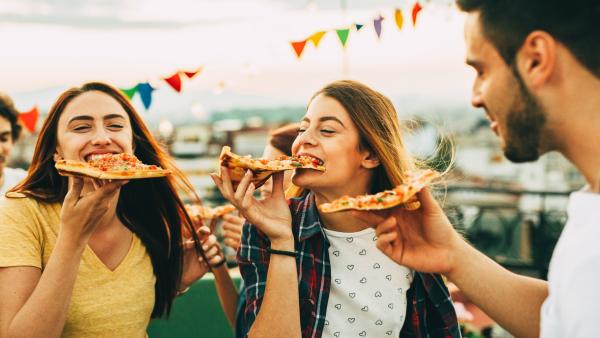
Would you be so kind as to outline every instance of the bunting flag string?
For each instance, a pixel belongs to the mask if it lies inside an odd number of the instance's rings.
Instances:
[[[305,39],[300,41],[294,41],[290,42],[297,58],[300,59],[305,51],[307,42],[310,41],[317,48],[323,37],[329,30],[323,30],[314,33]],[[331,29],[335,31],[342,47],[345,48],[348,42],[351,28],[355,29],[358,32],[366,25],[354,22],[349,28],[343,28]],[[403,29],[405,20],[403,11],[399,8],[394,8],[394,21],[396,26],[399,31]],[[372,20],[377,39],[381,39],[384,16],[380,14]],[[418,0],[411,7],[412,26],[416,28],[417,18],[423,8]]]
[[[18,117],[18,118],[29,132],[32,133],[36,130],[35,129],[39,115],[39,112],[37,106],[34,106],[32,109],[26,112],[21,112]]]
[[[148,82],[141,82],[130,88],[120,88],[121,92],[131,100],[138,94],[145,109],[148,110],[152,103],[152,98],[153,92],[157,89]],[[179,70],[168,77],[162,78],[169,86],[179,93],[182,91],[182,79],[186,78],[191,80],[203,71],[204,66],[200,66],[194,70]]]

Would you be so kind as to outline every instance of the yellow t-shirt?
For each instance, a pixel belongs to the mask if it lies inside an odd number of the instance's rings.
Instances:
[[[138,237],[134,235],[129,251],[124,259],[114,271],[107,268],[90,247],[86,245],[78,272],[62,337],[145,337],[155,299],[155,278],[150,258],[145,248]],[[52,204],[42,203],[30,198],[9,198],[1,197],[0,202],[0,267],[23,266],[38,267],[43,271],[55,246],[59,229],[61,204],[57,203]]]

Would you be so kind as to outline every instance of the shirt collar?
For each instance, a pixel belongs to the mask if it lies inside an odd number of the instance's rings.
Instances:
[[[327,242],[327,237],[323,234],[322,225],[318,212],[314,198],[314,194],[312,192],[308,192],[302,199],[298,207],[301,210],[298,210],[300,218],[299,223],[299,241],[301,242],[305,240],[310,238],[315,235],[321,233]]]

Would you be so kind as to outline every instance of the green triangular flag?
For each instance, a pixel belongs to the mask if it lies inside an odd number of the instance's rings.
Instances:
[[[349,35],[350,29],[337,29],[336,32],[340,40],[343,47],[345,47],[345,45],[347,41]]]
[[[134,87],[126,89],[122,88],[119,89],[131,100],[136,93],[137,93],[138,89],[138,85],[135,85]]]

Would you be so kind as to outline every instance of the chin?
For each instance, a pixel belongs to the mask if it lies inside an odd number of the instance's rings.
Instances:
[[[299,169],[294,172],[292,179],[292,183],[297,186],[302,188],[309,189],[317,188],[321,186],[325,181],[322,177],[324,174],[315,170],[305,169]]]

